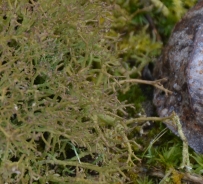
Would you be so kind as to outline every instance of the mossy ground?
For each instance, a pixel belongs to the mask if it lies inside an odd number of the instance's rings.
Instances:
[[[188,9],[194,5],[196,1],[179,1],[181,0],[161,1],[125,1],[115,1],[117,10],[115,14],[116,20],[114,23],[114,31],[119,33],[122,38],[119,47],[126,51],[121,55],[125,63],[131,72],[129,72],[131,78],[138,78],[142,76],[141,70],[150,63],[154,63],[159,55],[160,55],[161,49],[166,43],[174,26],[188,10]],[[135,153],[140,158],[142,158],[142,164],[140,165],[141,171],[133,172],[129,172],[129,174],[134,183],[182,183],[186,183],[189,181],[180,180],[183,178],[182,173],[179,173],[179,168],[182,160],[182,141],[167,129],[166,126],[158,122],[150,123],[150,121],[148,126],[142,125],[135,127],[133,131],[129,136],[131,138],[136,136],[136,142],[143,146],[142,149],[134,149]],[[148,93],[145,92],[148,90],[141,91],[140,85],[131,86],[131,87],[121,95],[121,100],[127,100],[128,102],[135,103],[135,110],[130,109],[130,113],[132,117],[137,117],[139,112],[144,113],[140,107],[143,107],[146,116],[147,115],[146,108],[142,103],[151,100],[148,98],[154,91],[149,87]],[[201,175],[202,167],[198,158],[203,156],[197,154],[190,148],[190,157],[193,168],[191,173],[198,173],[201,179]],[[161,181],[164,176],[170,169],[174,169],[166,180]],[[157,173],[162,173],[162,177],[157,175]],[[156,115],[154,110],[151,115]],[[198,159],[198,163],[194,160]]]
[[[49,0],[45,1],[39,0],[34,1],[22,0],[9,0],[0,2],[0,35],[1,39],[0,48],[0,106],[1,110],[0,129],[1,140],[0,145],[0,178],[3,183],[109,183],[157,183],[161,181],[161,177],[156,175],[156,170],[164,176],[167,171],[171,170],[171,175],[166,179],[170,183],[179,183],[183,175],[176,170],[181,162],[181,141],[167,130],[162,123],[142,122],[126,123],[134,118],[147,116],[142,104],[147,100],[139,86],[126,83],[120,85],[118,81],[133,78],[140,78],[143,68],[148,64],[155,61],[161,52],[161,48],[167,40],[174,25],[194,2],[177,0],[165,1],[141,1],[135,0],[121,1],[105,1],[93,0],[89,1],[73,0]],[[190,150],[193,167],[192,171],[202,175],[202,156],[194,153]]]

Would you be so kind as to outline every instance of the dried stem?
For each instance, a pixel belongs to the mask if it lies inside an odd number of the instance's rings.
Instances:
[[[165,95],[172,94],[172,91],[169,90],[163,87],[164,86],[160,83],[163,82],[167,81],[167,78],[163,78],[163,79],[152,81],[143,80],[139,79],[130,79],[118,81],[119,86],[120,85],[126,83],[138,83],[151,85],[165,92],[167,94]]]
[[[202,177],[198,175],[187,173],[180,172],[176,170],[177,173],[183,176],[182,179],[183,180],[197,184],[202,184],[203,182],[203,177]],[[164,171],[154,171],[156,172],[151,172],[150,175],[153,176],[161,178],[164,178],[165,176]]]
[[[136,122],[151,121],[163,121],[171,119],[175,116],[173,115],[171,115],[167,117],[145,117],[135,118],[128,120],[124,123],[128,124],[126,125],[131,124]]]

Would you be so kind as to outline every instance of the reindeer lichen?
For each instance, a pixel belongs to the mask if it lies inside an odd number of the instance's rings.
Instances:
[[[11,0],[1,1],[0,8],[0,79],[0,106],[1,110],[0,129],[1,140],[0,145],[0,177],[2,182],[13,183],[32,183],[37,182],[42,183],[51,182],[64,183],[68,182],[81,183],[123,183],[129,179],[123,172],[134,165],[134,160],[140,160],[134,154],[127,136],[128,129],[123,116],[126,105],[118,100],[114,84],[120,76],[121,65],[119,61],[117,52],[113,46],[117,40],[105,39],[110,28],[112,7],[103,2],[95,0],[84,1],[78,0],[70,1],[59,0],[33,1],[24,0],[20,1]]]

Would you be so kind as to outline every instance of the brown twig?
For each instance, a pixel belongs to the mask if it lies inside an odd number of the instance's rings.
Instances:
[[[183,180],[191,182],[195,184],[202,184],[203,182],[203,178],[202,176],[189,173],[185,173],[177,171],[175,171],[179,174],[183,176],[182,179]],[[154,171],[156,172],[151,172],[150,175],[153,176],[161,178],[164,178],[165,177],[165,173],[162,171]]]
[[[163,87],[164,86],[160,83],[163,82],[167,81],[167,78],[163,78],[163,79],[152,81],[143,80],[139,79],[129,79],[118,81],[118,85],[119,83],[120,85],[124,83],[138,83],[151,85],[165,92],[167,94],[165,95],[172,94],[172,91],[169,90]]]
[[[145,117],[135,118],[128,120],[124,123],[128,124],[126,125],[137,122],[150,121],[161,121],[168,120],[173,118],[173,114],[167,117]]]

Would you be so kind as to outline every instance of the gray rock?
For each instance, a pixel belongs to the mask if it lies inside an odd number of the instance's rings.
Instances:
[[[157,79],[166,78],[169,80],[163,84],[164,87],[172,91],[173,95],[167,95],[158,89],[155,89],[153,102],[157,109],[158,115],[162,117],[169,116],[174,110],[179,115],[184,133],[188,141],[190,147],[194,149],[196,152],[203,153],[203,1],[199,1],[183,18],[175,27],[171,35],[168,43],[164,49],[162,54],[155,66],[154,73],[154,78]],[[171,125],[167,125],[174,133],[178,135],[176,126]]]

